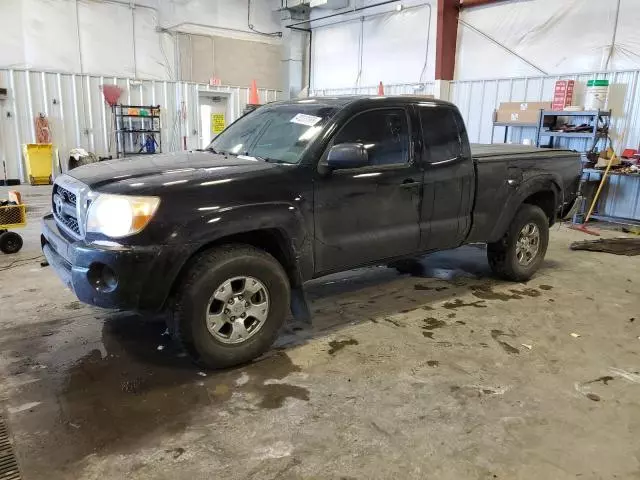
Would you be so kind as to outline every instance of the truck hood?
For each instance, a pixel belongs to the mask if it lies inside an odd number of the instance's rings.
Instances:
[[[144,186],[143,190],[152,190],[156,187],[214,180],[251,172],[256,172],[267,169],[271,169],[277,166],[251,157],[235,156],[228,156],[200,151],[196,152],[180,152],[132,157],[90,164],[71,170],[68,174],[89,186],[92,190],[107,191],[119,190],[123,187]]]

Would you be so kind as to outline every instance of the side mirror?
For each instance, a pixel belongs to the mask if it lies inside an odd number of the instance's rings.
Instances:
[[[363,167],[369,165],[368,153],[364,145],[360,143],[344,143],[342,144],[334,145],[330,150],[327,157],[327,166],[333,169],[347,169]]]

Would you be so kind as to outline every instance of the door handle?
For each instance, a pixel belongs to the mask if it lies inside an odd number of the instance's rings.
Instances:
[[[421,183],[412,179],[404,179],[400,186],[402,188],[413,188],[417,187],[421,185]]]

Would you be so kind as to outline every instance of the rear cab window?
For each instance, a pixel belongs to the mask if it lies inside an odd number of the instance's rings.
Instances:
[[[435,164],[457,158],[463,155],[463,142],[461,136],[461,123],[456,112],[451,108],[445,106],[433,105],[419,105],[418,108],[421,124],[423,139],[423,157],[427,163]]]

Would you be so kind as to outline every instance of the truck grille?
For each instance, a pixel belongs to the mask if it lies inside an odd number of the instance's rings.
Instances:
[[[63,229],[77,238],[81,238],[81,233],[78,220],[77,195],[76,193],[56,183],[53,188],[52,203],[52,209],[56,221]]]

